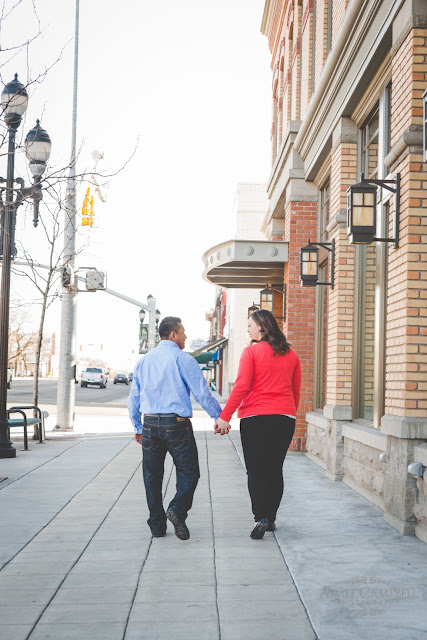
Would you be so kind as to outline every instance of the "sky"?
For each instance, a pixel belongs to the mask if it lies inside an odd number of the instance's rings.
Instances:
[[[107,201],[95,200],[95,225],[90,229],[79,227],[78,242],[82,252],[77,259],[78,265],[95,267],[106,272],[108,287],[143,302],[152,293],[163,316],[180,315],[189,339],[208,338],[210,328],[204,316],[214,304],[215,288],[202,280],[202,254],[214,245],[234,237],[233,206],[238,182],[267,182],[270,170],[271,86],[270,57],[266,38],[259,33],[265,0],[165,0],[156,3],[151,0],[80,0],[78,109],[77,144],[79,151],[77,174],[93,168],[92,152],[96,149],[105,154],[97,169],[109,175],[116,173],[102,190]],[[43,74],[29,89],[29,106],[19,134],[25,135],[38,117],[52,139],[51,168],[66,167],[70,157],[73,77],[75,0],[33,0],[24,0],[8,15],[16,0],[6,1],[1,27],[2,47],[15,47],[42,31],[27,47],[3,53],[0,70],[3,83],[10,81],[16,71],[24,84]],[[138,344],[139,308],[102,292],[84,293],[78,295],[76,341],[78,345],[102,344],[109,366],[126,367]],[[35,260],[46,262],[46,250],[41,228],[33,229],[30,216],[21,206],[16,234]],[[22,277],[12,276],[12,299],[35,300],[36,292]],[[60,332],[60,302],[56,301],[48,311],[45,333]],[[16,175],[28,176],[27,163],[21,150],[17,152]],[[88,183],[80,180],[77,193],[78,210],[82,204]],[[38,324],[39,306],[26,307],[34,323]]]

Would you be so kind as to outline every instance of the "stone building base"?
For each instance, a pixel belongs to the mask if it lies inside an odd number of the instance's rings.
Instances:
[[[334,481],[342,481],[385,512],[383,519],[402,535],[415,535],[421,540],[427,543],[427,441],[427,421],[384,416],[380,430],[357,422],[350,422],[351,407],[326,405],[323,412],[315,411],[306,413],[307,427],[307,457],[323,468],[327,477]],[[407,472],[408,465],[413,462],[421,462],[426,468],[425,477],[417,478]]]

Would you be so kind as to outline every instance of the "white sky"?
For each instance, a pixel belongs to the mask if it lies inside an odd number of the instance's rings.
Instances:
[[[91,243],[77,263],[107,271],[109,287],[144,302],[149,293],[155,296],[162,315],[181,315],[189,339],[208,337],[209,327],[204,315],[214,302],[214,287],[202,281],[202,253],[213,245],[233,237],[232,209],[238,181],[265,182],[270,172],[271,83],[270,58],[266,39],[259,32],[265,0],[138,0],[80,0],[78,144],[82,146],[77,172],[91,167],[91,152],[97,148],[106,154],[98,169],[117,169],[129,158],[139,136],[138,150],[123,172],[110,181],[106,205],[95,199],[96,226],[89,231],[79,228]],[[2,82],[9,82],[16,71],[24,84],[54,62],[66,44],[60,60],[48,73],[44,81],[31,87],[29,107],[20,132],[25,135],[39,116],[52,141],[51,166],[65,166],[70,154],[75,0],[35,0],[43,34],[29,47],[28,66],[26,56],[19,53],[1,67]],[[78,295],[77,344],[102,343],[110,365],[127,368],[131,350],[138,347],[138,308],[102,292]],[[38,29],[31,0],[23,0],[2,26],[3,47],[23,41]],[[18,236],[41,263],[45,255],[41,229],[35,229],[21,207]],[[47,316],[46,331],[59,333],[60,305],[56,302]],[[14,276],[11,296],[35,297],[34,291]],[[16,174],[26,176],[26,162],[19,151]],[[78,205],[80,210],[87,184],[79,186]],[[37,323],[39,308],[30,310]]]

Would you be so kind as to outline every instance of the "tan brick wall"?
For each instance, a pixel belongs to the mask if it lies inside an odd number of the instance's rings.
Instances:
[[[301,62],[301,38],[300,34],[301,12],[302,7],[299,3],[295,3],[294,6],[293,33],[293,41],[291,62],[292,90],[291,115],[291,119],[297,120],[300,119],[300,106],[301,102],[300,98],[301,80],[300,70]]]
[[[317,86],[321,72],[323,68],[326,58],[327,21],[327,0],[317,0],[316,5],[316,23],[315,27],[316,31],[315,46],[315,85]]]
[[[330,238],[335,238],[335,288],[329,292],[327,368],[327,381],[326,404],[335,405],[351,405],[351,373],[353,341],[354,293],[354,248],[348,241],[345,228],[337,225]],[[347,209],[347,187],[356,182],[357,162],[357,145],[353,143],[340,143],[333,151],[331,155],[331,169],[330,184],[331,188],[330,219],[341,210]]]
[[[312,54],[311,56],[313,41],[313,0],[304,0],[302,8],[301,41],[301,49],[302,53],[301,58],[301,119],[303,119],[308,103],[311,97],[312,75]]]
[[[348,0],[333,0],[332,9],[332,48],[335,41],[338,33],[340,29],[348,3]]]
[[[425,418],[427,411],[427,165],[422,163],[422,155],[408,155],[395,169],[401,173],[401,188],[400,245],[397,250],[389,248],[389,277],[386,356],[386,413],[392,415]],[[422,91],[427,87],[427,30],[412,30],[393,57],[392,64],[392,144],[397,141],[410,125],[421,124],[422,116]]]

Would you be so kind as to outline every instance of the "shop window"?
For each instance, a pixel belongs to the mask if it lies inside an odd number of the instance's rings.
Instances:
[[[385,338],[387,291],[387,246],[383,243],[374,243],[370,245],[358,245],[355,250],[355,303],[354,326],[353,391],[352,395],[353,417],[372,422],[375,427],[379,427],[384,410],[385,386]],[[385,179],[388,170],[384,165],[384,159],[390,148],[390,97],[391,87],[389,86],[382,91],[378,102],[371,114],[359,132],[359,172],[372,179]],[[377,212],[377,229],[379,237],[388,237],[388,204],[382,200],[381,189],[378,189]]]
[[[327,329],[328,287],[318,286],[316,289],[316,314],[315,337],[315,373],[314,396],[314,407],[322,410],[326,402],[327,352]],[[330,183],[329,179],[320,190],[320,197],[318,217],[318,241],[323,242],[328,242],[327,226],[329,221],[330,195]],[[328,267],[328,260],[329,256],[327,250],[321,250],[319,257],[319,281],[326,282],[329,276]]]
[[[361,251],[359,271],[360,284],[359,313],[359,338],[358,342],[360,346],[359,354],[358,417],[369,421],[373,421],[374,398],[375,336],[375,297],[376,275],[376,245],[368,245],[360,247]]]

